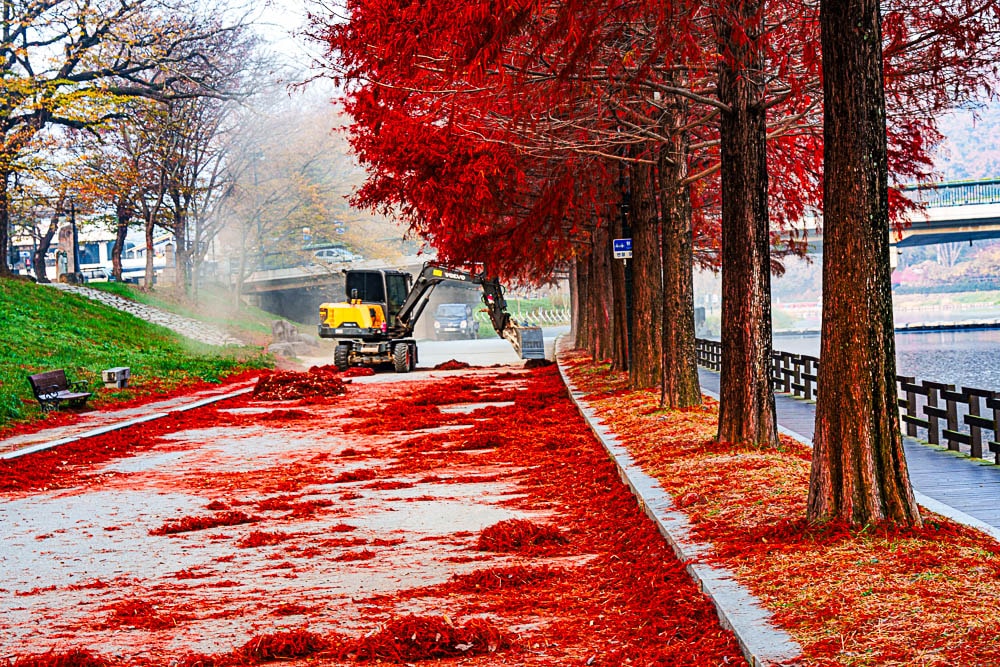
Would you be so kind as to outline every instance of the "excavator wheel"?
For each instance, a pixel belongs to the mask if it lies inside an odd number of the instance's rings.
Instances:
[[[397,373],[406,373],[413,369],[413,356],[409,344],[397,344],[393,349],[393,362],[394,368]]]
[[[334,356],[334,365],[341,371],[346,370],[349,366],[349,355],[350,347],[347,345],[339,344],[335,347]]]

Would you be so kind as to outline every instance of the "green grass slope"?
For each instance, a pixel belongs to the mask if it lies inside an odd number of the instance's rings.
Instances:
[[[197,381],[213,382],[244,369],[270,366],[270,360],[255,347],[220,348],[192,342],[161,326],[150,324],[131,315],[81,297],[52,288],[18,280],[0,280],[0,402],[0,427],[9,426],[11,422],[35,418],[39,412],[26,377],[34,373],[63,368],[72,380],[83,380],[96,389],[101,386],[101,370],[117,366],[130,366],[133,379],[131,388],[109,395],[103,392],[98,399],[127,399],[139,394],[153,394]]]

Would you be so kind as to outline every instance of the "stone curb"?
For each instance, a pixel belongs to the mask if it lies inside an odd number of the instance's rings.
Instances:
[[[36,444],[0,454],[0,460],[9,460],[37,452],[50,449],[86,438],[101,435],[165,417],[175,412],[179,413],[252,392],[255,387],[251,386],[245,388],[201,399],[192,403],[182,405],[160,412],[156,412],[141,416],[102,426],[70,436]]]
[[[773,626],[770,620],[770,614],[750,592],[735,580],[731,572],[699,561],[710,551],[709,545],[691,540],[687,515],[670,509],[674,506],[671,496],[662,489],[657,481],[642,470],[610,429],[601,424],[594,410],[585,403],[585,395],[576,388],[567,376],[563,365],[556,354],[559,371],[572,399],[618,469],[620,477],[636,497],[640,507],[654,522],[690,575],[715,606],[722,625],[734,632],[743,654],[752,667],[794,664],[801,657],[801,648],[787,633]]]

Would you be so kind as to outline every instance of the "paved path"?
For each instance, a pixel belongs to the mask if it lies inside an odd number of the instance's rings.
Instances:
[[[904,448],[911,481],[921,504],[935,512],[946,513],[948,507],[959,512],[951,517],[983,529],[979,522],[993,529],[988,531],[1000,540],[1000,467],[954,454],[922,443],[915,439],[904,437]],[[779,425],[801,440],[811,442],[814,433],[815,403],[779,394],[775,395]],[[718,396],[720,375],[716,372],[699,367],[699,375],[703,391]],[[974,519],[969,521],[963,514]]]
[[[76,422],[13,436],[0,441],[0,460],[15,458],[87,437],[132,426],[176,412],[181,412],[213,402],[252,391],[256,382],[255,378],[242,382],[225,384],[180,396],[148,402],[135,407],[88,411],[79,414]]]
[[[209,324],[164,311],[160,309],[99,290],[79,285],[73,285],[62,283],[48,283],[53,287],[77,294],[86,298],[104,303],[119,310],[129,313],[145,321],[163,326],[190,339],[211,345],[221,346],[226,345],[243,345],[242,341]]]

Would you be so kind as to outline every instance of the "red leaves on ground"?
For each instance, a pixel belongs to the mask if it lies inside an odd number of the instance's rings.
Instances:
[[[358,551],[352,551],[344,552],[333,557],[332,560],[340,562],[345,562],[369,560],[374,558],[378,555],[376,553],[367,549],[363,549]]]
[[[357,416],[361,417],[368,416],[369,418],[353,425],[345,425],[345,429],[363,434],[378,434],[390,431],[408,431],[434,428],[454,422],[453,416],[444,414],[434,405],[415,405],[410,402],[394,402],[380,405],[375,409],[365,413],[359,412]]]
[[[254,637],[234,653],[239,662],[259,663],[278,660],[285,660],[303,657],[323,651],[330,646],[330,642],[322,637],[311,632],[300,630],[288,631]]]
[[[83,650],[75,650],[61,653],[51,652],[44,654],[15,659],[10,667],[109,667],[112,663],[105,659]]]
[[[461,362],[453,359],[439,364],[433,367],[433,370],[459,370],[471,368],[471,365],[465,362]]]
[[[348,368],[341,372],[341,377],[359,377],[375,375],[375,371],[373,368],[365,366],[354,366]]]
[[[376,633],[346,644],[342,650],[344,656],[351,656],[358,661],[389,661],[397,663],[408,663],[424,660],[476,655],[494,652],[510,645],[510,640],[501,630],[485,619],[477,618],[469,620],[465,625],[457,626],[445,618],[431,617],[420,617],[411,615],[391,621]]]
[[[484,529],[480,535],[477,547],[479,551],[488,551],[505,552],[516,551],[529,547],[535,547],[554,544],[565,544],[568,540],[557,528],[547,525],[540,525],[523,519],[512,519],[497,523]]]
[[[299,501],[294,501],[293,497],[283,496],[265,499],[257,503],[257,507],[259,511],[284,511],[288,512],[285,518],[306,518],[314,515],[317,511],[334,505],[333,501],[328,499],[314,499]]]
[[[288,631],[255,636],[240,648],[226,654],[216,655],[207,655],[193,652],[170,662],[171,667],[232,667],[278,661],[286,661],[313,655],[327,650],[331,645],[330,641],[316,634],[303,630]]]
[[[253,531],[237,543],[237,546],[244,548],[251,548],[274,545],[295,537],[293,534],[278,531],[278,532]]]
[[[479,592],[489,590],[499,590],[520,587],[549,580],[567,574],[564,570],[552,568],[547,566],[529,567],[520,565],[501,568],[488,568],[461,575],[454,575],[452,579],[455,589],[459,591],[472,592]]]
[[[477,432],[466,437],[458,444],[451,448],[456,451],[468,451],[492,449],[503,446],[506,441],[502,435],[497,433],[483,433]]]
[[[361,468],[356,470],[346,471],[328,481],[333,484],[342,483],[346,483],[376,479],[378,476],[378,472],[374,470]]]
[[[150,535],[160,536],[207,529],[216,527],[237,525],[259,521],[261,518],[238,511],[225,511],[210,516],[194,517],[185,517],[176,521],[168,522],[159,528],[150,531]]]
[[[319,397],[331,397],[346,394],[345,383],[326,367],[314,367],[308,372],[284,371],[277,371],[260,377],[254,389],[253,394],[254,399],[264,401],[285,401]]]
[[[283,410],[279,409],[260,414],[259,419],[266,421],[298,420],[311,418],[313,415],[307,411],[298,409],[287,409]]]
[[[169,614],[160,611],[156,605],[146,600],[126,599],[117,603],[110,608],[110,614],[104,622],[103,627],[115,628],[128,627],[150,630],[160,630],[175,627],[180,622],[187,620],[187,615]]]
[[[324,430],[327,417],[341,422],[379,416],[394,402],[406,404],[419,392],[468,393],[517,399],[513,405],[496,405],[477,415],[443,416],[464,428],[417,436],[389,434],[385,424],[370,437],[357,437],[351,452],[321,444],[305,445],[277,464],[268,455],[252,465],[209,467],[183,479],[169,478],[172,490],[204,494],[206,503],[220,511],[250,507],[267,518],[268,530],[251,539],[262,546],[287,525],[275,511],[311,508],[290,490],[310,485],[310,497],[325,502],[337,501],[337,516],[352,522],[369,500],[380,498],[375,490],[364,491],[362,503],[351,509],[358,494],[338,492],[330,481],[376,481],[379,488],[402,480],[434,487],[413,493],[419,500],[456,502],[470,490],[448,485],[483,484],[516,491],[501,502],[515,515],[551,514],[554,527],[513,524],[495,531],[499,542],[525,544],[516,554],[476,552],[477,534],[462,530],[417,543],[408,535],[380,534],[400,540],[372,539],[363,521],[321,527],[321,531],[303,532],[264,553],[235,550],[246,530],[217,541],[212,533],[190,536],[192,544],[211,542],[214,557],[184,574],[215,573],[205,581],[186,581],[182,587],[211,616],[260,628],[285,622],[286,613],[328,643],[313,645],[310,662],[340,664],[356,660],[393,660],[380,655],[401,655],[408,661],[455,657],[468,664],[580,665],[591,656],[603,664],[743,664],[731,635],[721,630],[712,610],[620,482],[573,407],[554,368],[516,375],[527,391],[511,392],[506,380],[462,377],[386,386],[357,384],[346,399],[316,409],[317,429]],[[352,602],[310,590],[308,600],[282,584],[290,562],[301,577],[332,568],[394,571],[414,546],[440,564],[480,562],[484,570],[433,586],[422,585]],[[157,651],[148,659],[150,667],[233,667],[257,660],[236,651],[214,655],[171,655],[180,635],[169,629],[147,635]],[[437,620],[393,620],[404,600],[418,600],[415,607],[455,619],[491,619],[485,627]],[[258,413],[215,411],[210,416],[219,424],[263,424]],[[228,601],[264,581],[268,591],[254,603],[235,608]],[[535,555],[565,555],[565,570],[552,569],[530,560]],[[454,452],[453,444],[503,442],[471,456]],[[164,447],[197,450],[198,444],[164,441]],[[217,576],[234,576],[238,567],[241,589],[211,587],[237,585]],[[469,657],[479,652],[508,647],[499,657]],[[531,543],[544,533],[573,541]],[[507,637],[508,628],[523,628],[523,644]],[[178,581],[168,574],[164,593],[174,596]],[[364,557],[364,562],[332,562],[340,555]],[[343,622],[358,638],[335,635]],[[344,533],[363,527],[364,537],[346,538]],[[197,426],[212,426],[207,415]],[[264,427],[277,433],[274,421]],[[218,436],[209,430],[206,442]],[[344,458],[349,453],[366,459]]]

